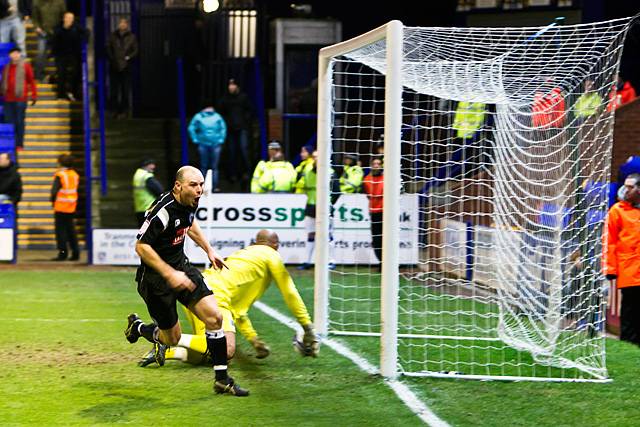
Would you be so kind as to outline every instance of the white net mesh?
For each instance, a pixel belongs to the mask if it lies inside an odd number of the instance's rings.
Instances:
[[[403,61],[401,201],[400,256],[401,272],[398,333],[399,369],[406,374],[525,378],[606,379],[604,340],[603,280],[601,272],[602,224],[607,208],[613,117],[612,95],[623,42],[630,19],[584,25],[535,28],[405,28]],[[374,247],[379,248],[381,214],[368,215],[370,207],[366,194],[349,194],[344,183],[358,174],[356,169],[343,165],[358,162],[367,174],[377,154],[377,144],[384,132],[386,45],[385,39],[334,58],[330,61],[332,167],[344,186],[332,185],[333,220],[333,258],[339,265],[330,275],[329,300],[329,331],[335,334],[375,336],[380,334],[380,276]],[[371,346],[379,345],[375,338],[361,338]]]

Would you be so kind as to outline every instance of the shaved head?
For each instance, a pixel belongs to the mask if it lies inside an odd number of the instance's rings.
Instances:
[[[272,230],[266,229],[262,229],[257,233],[255,241],[257,245],[264,245],[269,246],[278,251],[279,243],[279,238],[276,232]]]
[[[182,183],[186,182],[192,178],[202,178],[202,173],[196,168],[192,166],[184,166],[179,168],[176,174],[175,180]]]
[[[179,203],[193,209],[197,209],[199,200],[203,192],[204,179],[201,172],[198,169],[191,166],[183,166],[177,171],[173,191],[174,196]]]

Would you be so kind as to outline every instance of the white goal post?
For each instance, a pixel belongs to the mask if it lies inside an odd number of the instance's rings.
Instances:
[[[615,84],[624,39],[633,19],[620,19],[606,22],[576,25],[517,28],[446,28],[406,27],[396,20],[353,39],[321,49],[319,56],[318,101],[318,143],[314,320],[318,333],[359,340],[380,356],[380,374],[391,378],[399,374],[441,377],[551,381],[607,381],[604,335],[605,286],[600,263],[609,178],[615,104]],[[384,179],[382,213],[362,195],[339,187],[335,182],[353,165]],[[337,249],[352,251],[361,262],[353,266],[341,265]],[[383,174],[372,169],[375,159],[383,160]],[[361,242],[344,248],[345,242]]]

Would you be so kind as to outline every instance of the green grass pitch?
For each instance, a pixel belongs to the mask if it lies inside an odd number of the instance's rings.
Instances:
[[[292,331],[255,309],[251,314],[255,326],[274,351],[269,358],[257,361],[250,346],[240,338],[238,353],[231,365],[232,375],[253,394],[245,399],[212,394],[212,369],[169,360],[164,367],[137,368],[136,361],[150,347],[145,341],[130,345],[123,336],[126,315],[134,310],[147,320],[148,315],[135,289],[133,269],[108,270],[81,268],[74,270],[25,271],[4,269],[0,275],[0,316],[3,332],[0,336],[0,425],[141,425],[338,426],[366,425],[371,426],[421,425],[421,421],[407,409],[379,377],[366,375],[348,360],[324,346],[318,359],[302,358],[293,351],[291,344]],[[609,373],[614,381],[606,384],[513,383],[411,378],[401,378],[436,414],[452,425],[526,426],[595,425],[634,426],[640,418],[640,348],[610,339],[607,343]],[[377,340],[369,338],[338,338],[377,365]],[[296,274],[294,278],[308,307],[312,309],[312,274]],[[262,301],[288,315],[277,289],[272,287]]]

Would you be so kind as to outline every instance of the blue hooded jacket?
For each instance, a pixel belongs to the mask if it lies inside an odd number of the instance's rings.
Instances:
[[[227,130],[226,124],[222,116],[211,108],[205,108],[193,117],[189,125],[188,129],[191,139],[195,144],[213,147],[223,144],[226,138]]]

